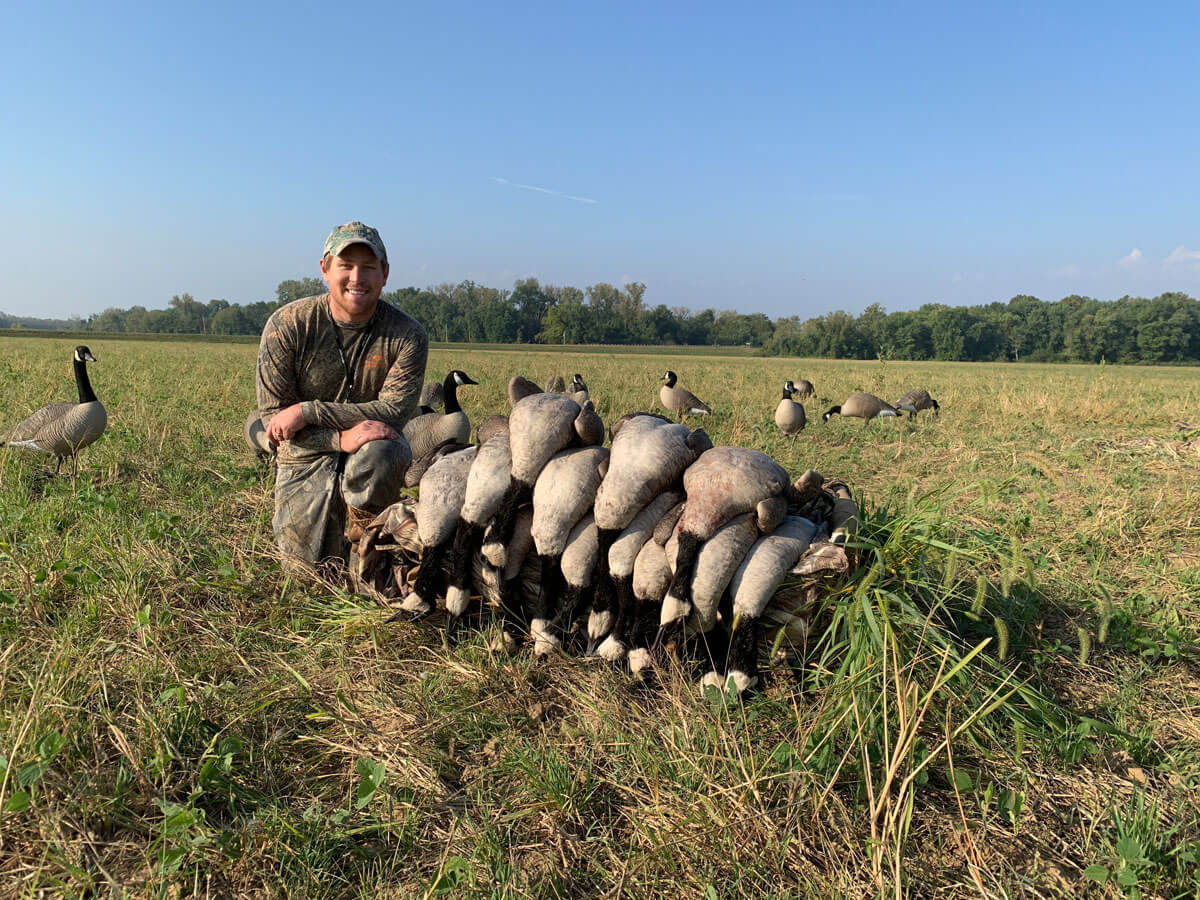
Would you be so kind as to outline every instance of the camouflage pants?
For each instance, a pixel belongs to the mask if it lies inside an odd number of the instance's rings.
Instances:
[[[293,448],[287,460],[278,462],[276,476],[274,530],[277,545],[287,555],[311,564],[331,559],[347,561],[350,547],[344,536],[347,505],[378,512],[400,499],[404,474],[413,457],[406,439],[400,439],[370,441],[351,454],[310,452]]]

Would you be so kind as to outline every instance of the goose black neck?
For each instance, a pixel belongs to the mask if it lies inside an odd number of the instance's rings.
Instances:
[[[449,414],[456,413],[461,411],[461,407],[457,399],[457,391],[458,383],[453,372],[447,375],[443,383],[444,407],[444,413]]]
[[[95,402],[97,398],[92,388],[84,360],[76,358],[74,361],[74,372],[78,390],[79,403],[86,403]]]

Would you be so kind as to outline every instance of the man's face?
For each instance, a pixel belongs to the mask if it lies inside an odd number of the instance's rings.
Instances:
[[[372,317],[387,279],[388,266],[377,258],[372,250],[365,244],[352,244],[341,251],[340,255],[323,258],[320,264],[322,274],[330,289],[332,310],[335,319],[348,322],[364,322]]]

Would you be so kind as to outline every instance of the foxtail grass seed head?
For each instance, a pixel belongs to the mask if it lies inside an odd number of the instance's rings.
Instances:
[[[999,660],[1004,660],[1008,657],[1009,643],[1009,634],[1008,627],[1005,621],[998,617],[993,617],[993,623],[997,637],[997,648],[996,655]]]

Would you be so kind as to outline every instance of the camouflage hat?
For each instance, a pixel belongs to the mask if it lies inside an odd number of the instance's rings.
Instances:
[[[387,252],[378,231],[374,228],[358,221],[352,221],[336,227],[332,230],[326,240],[324,247],[324,255],[339,255],[346,247],[356,243],[366,244],[375,254],[380,261],[387,263]]]

